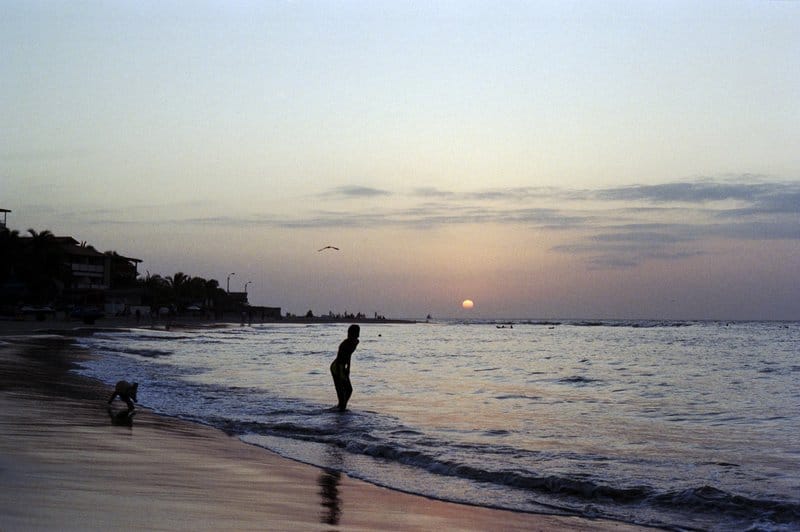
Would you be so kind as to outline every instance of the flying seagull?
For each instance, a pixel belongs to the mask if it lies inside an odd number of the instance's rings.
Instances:
[[[334,246],[328,245],[318,250],[318,252],[325,251],[323,250],[330,249],[338,251],[339,251],[339,248]]]

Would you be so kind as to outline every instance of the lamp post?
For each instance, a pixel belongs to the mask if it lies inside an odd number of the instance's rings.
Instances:
[[[228,294],[230,291],[230,278],[235,275],[235,272],[231,272],[233,273],[228,274],[227,279],[226,290]]]
[[[247,281],[244,285],[244,291],[246,295],[247,293],[247,286],[250,284],[252,284],[252,281]]]

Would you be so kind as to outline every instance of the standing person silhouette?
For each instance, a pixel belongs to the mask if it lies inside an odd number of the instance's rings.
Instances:
[[[351,363],[351,356],[359,343],[360,325],[353,324],[348,328],[347,337],[339,346],[337,357],[332,363],[330,367],[331,372],[335,386],[338,399],[338,407],[339,411],[344,412],[352,392],[352,386],[349,378]]]

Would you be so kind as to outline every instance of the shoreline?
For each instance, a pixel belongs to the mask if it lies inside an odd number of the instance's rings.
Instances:
[[[0,338],[7,336],[20,336],[50,334],[56,334],[68,336],[87,334],[102,330],[147,329],[165,330],[172,329],[195,329],[284,324],[347,324],[351,323],[366,324],[415,324],[419,321],[398,319],[376,319],[368,318],[356,319],[317,317],[312,318],[296,317],[277,319],[254,320],[243,324],[240,320],[218,320],[211,318],[184,316],[171,319],[142,319],[138,321],[132,316],[122,317],[107,317],[96,320],[94,324],[85,324],[81,320],[69,319],[49,319],[38,321],[29,317],[26,319],[0,318]]]
[[[379,487],[338,473],[293,461],[261,448],[249,445],[214,428],[156,414],[142,407],[131,418],[119,401],[107,409],[108,386],[70,372],[76,362],[94,355],[75,346],[70,339],[60,336],[12,336],[0,337],[0,478],[5,488],[0,495],[0,529],[100,530],[109,528],[175,530],[199,529],[370,530],[639,530],[643,528],[617,522],[514,512],[440,501]]]

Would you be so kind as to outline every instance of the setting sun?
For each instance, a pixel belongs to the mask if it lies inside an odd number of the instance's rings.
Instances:
[[[462,307],[465,309],[472,309],[474,306],[473,300],[467,299],[462,302]]]

